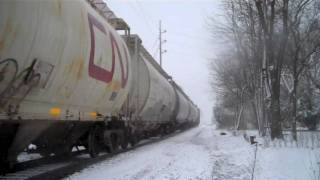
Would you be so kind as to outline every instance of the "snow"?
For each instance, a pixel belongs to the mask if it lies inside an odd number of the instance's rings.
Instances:
[[[101,163],[92,166],[67,178],[68,179],[111,179],[116,180],[139,179],[147,180],[152,179],[160,180],[165,179],[191,179],[216,180],[225,179],[246,180],[251,179],[253,167],[255,146],[250,144],[242,135],[234,136],[231,132],[227,132],[227,135],[220,135],[220,131],[208,126],[201,126],[182,133],[157,143],[147,145],[128,152],[117,155]],[[263,179],[277,180],[296,179],[317,179],[319,172],[318,164],[319,160],[318,149],[289,147],[265,146],[259,137],[258,139],[259,143],[254,178],[258,180]]]
[[[319,150],[306,149],[294,148],[267,148],[265,149],[261,149],[258,153],[257,169],[256,174],[256,179],[284,180],[288,179],[293,180],[309,179],[312,180],[319,179],[318,175],[320,170],[317,168],[318,164],[313,164],[320,160],[316,156]],[[313,174],[313,170],[315,170],[317,174]]]
[[[42,157],[41,155],[37,153],[33,153],[29,154],[25,152],[23,152],[19,154],[17,158],[17,161],[20,162],[28,161],[38,159]]]

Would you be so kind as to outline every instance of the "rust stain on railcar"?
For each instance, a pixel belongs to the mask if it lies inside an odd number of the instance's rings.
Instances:
[[[77,81],[81,79],[82,79],[83,75],[84,64],[84,60],[83,57],[78,57],[74,58],[71,64],[70,64],[68,68],[68,72],[75,76]]]
[[[121,82],[117,80],[115,80],[111,81],[108,85],[106,85],[103,93],[101,97],[101,98],[98,99],[97,103],[100,103],[104,101],[107,96],[108,94],[109,96],[112,92],[116,92],[120,91],[121,87]]]
[[[62,8],[61,1],[59,0],[58,1],[58,5],[59,13],[61,16]]]
[[[0,51],[1,53],[4,48],[4,44],[5,42],[2,38],[0,41]]]
[[[121,88],[121,83],[118,81],[112,81],[111,86],[111,90],[114,91],[119,91]]]
[[[9,18],[6,21],[6,23],[4,31],[2,34],[1,38],[0,39],[0,52],[2,52],[4,50],[6,41],[6,38],[9,37],[10,33],[11,35],[13,31],[12,25]],[[16,32],[13,33],[14,37],[16,37]]]
[[[57,15],[60,16],[61,16],[62,12],[62,7],[61,0],[57,0],[57,7],[56,5],[57,11]]]
[[[63,73],[65,76],[62,83],[59,86],[56,93],[58,96],[59,97],[57,101],[60,103],[64,103],[65,101],[71,97],[74,92],[75,88],[76,88],[79,81],[83,78],[84,62],[84,58],[80,56],[73,58],[73,59],[71,63],[65,66]]]
[[[82,78],[82,74],[84,65],[83,60],[82,60],[79,65],[78,71],[77,75],[78,79]]]
[[[9,33],[11,33],[13,30],[12,25],[9,19],[8,19],[5,27],[5,31],[4,34]]]

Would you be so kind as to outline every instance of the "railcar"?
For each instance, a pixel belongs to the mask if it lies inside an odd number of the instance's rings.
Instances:
[[[109,19],[90,1],[83,0],[65,1],[58,0],[42,1],[2,0],[0,4],[0,145],[0,169],[6,169],[16,162],[17,155],[23,151],[31,144],[37,145],[37,152],[44,156],[68,154],[74,146],[84,146],[93,158],[103,150],[110,152],[138,143],[139,139],[155,135],[170,133],[183,126],[184,128],[196,125],[200,118],[199,110],[182,90],[172,79],[156,62],[143,46],[139,37],[135,35],[130,35],[130,29],[125,22],[118,18]],[[119,35],[118,30],[124,30],[126,35]]]
[[[107,117],[111,117],[118,114],[129,92],[131,75],[130,68],[130,58],[128,50],[124,41],[114,28],[86,1],[37,1],[5,0],[0,2],[0,70],[1,78],[0,89],[1,153],[2,161],[14,161],[18,153],[41,135],[46,136],[47,140],[40,140],[36,142],[50,141],[50,145],[62,149],[69,149],[70,143],[74,143],[96,121],[102,121]],[[41,144],[41,148],[45,148],[49,145]],[[57,140],[61,146],[57,146]]]

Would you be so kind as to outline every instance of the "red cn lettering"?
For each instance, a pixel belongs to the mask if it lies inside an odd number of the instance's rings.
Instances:
[[[94,28],[92,27],[96,27],[99,30],[106,35],[107,35],[107,33],[103,25],[93,16],[89,14],[88,13],[88,18],[89,22],[91,39],[91,46],[89,62],[89,76],[95,79],[108,83],[112,80],[114,74],[115,68],[115,47],[120,61],[121,75],[121,87],[124,88],[127,83],[128,77],[128,70],[129,72],[128,63],[128,54],[124,44],[123,47],[125,53],[126,67],[126,74],[123,65],[123,61],[119,47],[112,33],[109,33],[110,35],[111,44],[112,48],[112,66],[111,71],[109,71],[105,69],[94,64],[95,50],[95,37]]]
[[[126,84],[128,79],[129,70],[128,63],[129,65],[128,60],[129,59],[127,51],[124,45],[123,44],[124,53],[125,51],[126,66],[126,72],[127,72],[125,76],[124,73],[124,72],[122,60],[120,61],[121,65],[122,79],[122,88],[124,88]]]
[[[90,30],[91,42],[91,46],[89,62],[89,76],[90,76],[95,79],[108,83],[112,80],[115,68],[115,59],[114,46],[112,42],[112,66],[111,71],[109,71],[105,69],[94,64],[95,50],[95,38],[94,27],[95,27],[99,30],[106,35],[107,35],[107,33],[105,29],[101,23],[93,16],[89,14],[88,15],[89,24]]]
[[[112,45],[115,45],[117,50],[118,56],[120,60],[121,76],[121,87],[124,88],[127,82],[128,78],[128,56],[125,46],[123,45],[124,52],[125,52],[126,68],[126,74],[123,66],[123,61],[121,53],[118,45],[115,40],[114,36],[110,33],[111,37]]]

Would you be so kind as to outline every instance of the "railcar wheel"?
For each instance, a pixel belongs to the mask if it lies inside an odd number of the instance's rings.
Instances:
[[[88,140],[88,149],[90,156],[90,157],[94,158],[98,156],[100,151],[100,145],[99,147],[100,137],[100,127],[96,126],[92,128],[89,133]]]
[[[119,147],[118,138],[116,134],[111,134],[110,139],[111,143],[110,144],[111,147],[110,148],[111,153],[115,152],[119,150]]]
[[[44,150],[42,151],[40,151],[39,154],[43,157],[49,157],[51,154],[51,152]]]
[[[131,138],[130,137],[130,142],[131,146],[135,146],[138,142],[138,138],[136,134],[133,134]]]
[[[62,145],[61,149],[56,149],[54,152],[55,155],[58,156],[71,156],[72,151],[73,147],[74,146],[70,146],[67,145],[63,146]],[[49,155],[50,157],[50,154]]]
[[[129,143],[128,142],[126,139],[124,139],[121,145],[122,150],[123,149],[126,149],[127,148]]]
[[[160,136],[164,136],[168,133],[166,133],[166,129],[165,126],[162,126],[160,132]]]
[[[1,161],[0,164],[0,173],[3,177],[4,176],[11,171],[12,167],[13,167],[13,163],[11,163],[7,161]]]
[[[127,130],[125,130],[124,129],[123,134],[121,137],[121,147],[122,149],[126,149],[127,148],[129,143],[128,134]]]

